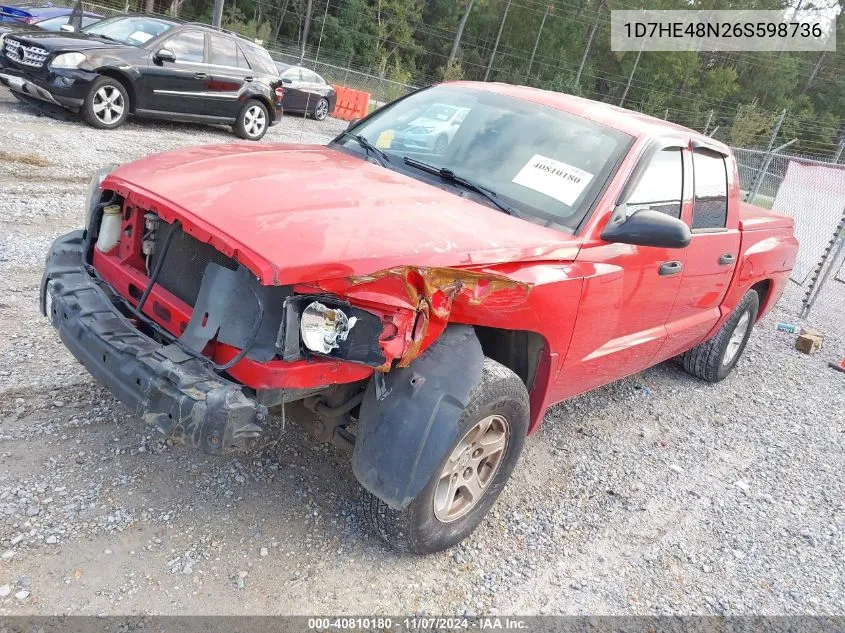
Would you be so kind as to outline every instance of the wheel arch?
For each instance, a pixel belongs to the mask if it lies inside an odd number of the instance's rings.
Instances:
[[[129,111],[134,113],[136,108],[137,96],[132,80],[124,73],[114,68],[108,67],[102,67],[96,71],[99,75],[112,78],[119,82],[125,89],[129,98]]]
[[[773,284],[771,279],[764,279],[757,282],[751,286],[750,290],[754,291],[758,294],[759,306],[757,317],[758,322],[769,308],[768,302],[771,296]]]
[[[249,102],[247,101],[254,100],[258,101],[264,105],[268,112],[269,122],[272,123],[275,121],[275,108],[270,97],[262,92],[257,90],[248,90],[244,93],[243,100],[243,105]]]

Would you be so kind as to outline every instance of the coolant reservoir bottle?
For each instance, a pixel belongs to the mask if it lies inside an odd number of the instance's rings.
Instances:
[[[118,205],[109,205],[104,208],[97,242],[95,247],[102,252],[107,253],[117,245],[119,241],[122,222],[121,213],[121,207]]]

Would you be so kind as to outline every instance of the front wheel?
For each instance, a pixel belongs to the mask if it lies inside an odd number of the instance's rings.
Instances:
[[[124,123],[129,113],[129,97],[123,85],[114,78],[103,76],[94,81],[84,101],[82,108],[83,117],[87,123],[93,127],[101,129],[115,129]]]
[[[513,371],[487,357],[484,362],[481,382],[473,389],[468,404],[457,423],[461,431],[459,438],[420,494],[404,510],[394,510],[361,487],[361,505],[365,522],[394,549],[420,554],[434,553],[453,546],[468,536],[487,514],[508,480],[521,454],[529,423],[529,409],[527,388]]]
[[[246,102],[239,112],[236,119],[233,129],[236,135],[243,139],[257,141],[261,139],[265,134],[269,126],[269,114],[267,108],[264,104],[257,100],[252,99]]]
[[[738,361],[748,341],[759,310],[759,294],[752,290],[745,294],[733,312],[715,336],[683,354],[682,359],[684,369],[689,373],[709,382],[718,382],[726,378]]]

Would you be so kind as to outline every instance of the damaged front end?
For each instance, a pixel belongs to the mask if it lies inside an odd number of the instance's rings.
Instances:
[[[41,290],[41,311],[58,330],[61,340],[94,377],[109,388],[115,396],[159,431],[212,454],[221,454],[258,437],[266,420],[267,408],[244,395],[243,386],[221,377],[205,362],[186,353],[179,345],[161,343],[140,332],[136,324],[118,311],[109,295],[110,290],[89,274],[83,263],[84,232],[76,231],[59,238],[54,242],[48,255]]]
[[[95,175],[87,204],[86,229],[57,238],[48,255],[41,291],[42,311],[58,330],[62,341],[91,374],[158,431],[215,455],[246,446],[261,434],[267,420],[267,407],[307,398],[316,410],[333,412],[341,404],[319,396],[335,385],[356,385],[350,393],[359,392],[371,377],[410,366],[445,330],[457,305],[459,311],[482,304],[488,311],[523,304],[530,286],[487,271],[415,266],[396,267],[370,274],[282,286],[252,254],[133,188],[108,178],[104,170]]]

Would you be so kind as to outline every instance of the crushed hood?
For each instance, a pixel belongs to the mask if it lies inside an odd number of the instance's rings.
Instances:
[[[261,277],[283,285],[373,273],[397,266],[462,267],[522,260],[572,260],[577,253],[579,240],[571,235],[512,217],[495,209],[323,145],[261,145],[256,147],[241,144],[198,147],[152,156],[117,168],[103,185],[129,189],[149,198],[166,218],[169,209],[255,263]]]

